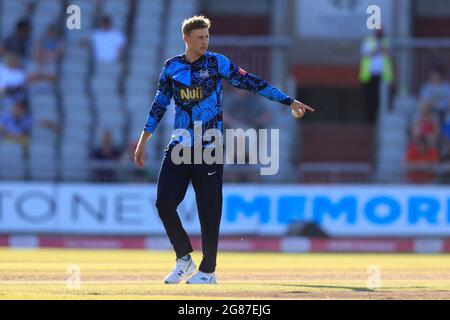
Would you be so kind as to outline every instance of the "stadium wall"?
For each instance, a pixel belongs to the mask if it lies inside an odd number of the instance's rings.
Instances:
[[[446,238],[340,238],[324,239],[301,237],[267,237],[247,236],[239,237],[221,236],[219,243],[219,251],[246,252],[275,252],[298,253],[323,253],[327,252],[346,253],[426,253],[432,254],[450,253],[450,239]],[[162,251],[171,250],[172,246],[166,237],[158,236],[86,236],[52,235],[14,235],[0,235],[0,247],[21,248],[66,248],[73,249],[77,248],[92,249],[141,249]],[[195,236],[191,238],[192,245],[195,250],[201,250],[201,237]]]

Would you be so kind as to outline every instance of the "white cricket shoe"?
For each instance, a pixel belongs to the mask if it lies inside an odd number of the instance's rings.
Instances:
[[[190,284],[217,284],[216,277],[214,273],[206,273],[199,271],[185,283]]]
[[[185,261],[181,259],[177,259],[176,261],[176,265],[170,274],[165,277],[164,282],[167,284],[177,284],[184,280],[194,273],[196,270],[196,266],[191,257],[188,261]]]

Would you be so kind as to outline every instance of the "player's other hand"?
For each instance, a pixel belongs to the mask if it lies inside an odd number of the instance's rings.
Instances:
[[[290,106],[291,109],[294,110],[297,114],[301,115],[300,118],[304,116],[306,112],[307,111],[311,112],[315,112],[315,109],[305,104],[304,104],[297,100],[294,100],[294,101]]]
[[[136,148],[134,155],[134,161],[137,167],[142,168],[144,167],[145,159],[145,147],[138,145]]]

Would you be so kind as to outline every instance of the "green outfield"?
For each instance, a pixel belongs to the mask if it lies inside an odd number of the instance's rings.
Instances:
[[[218,284],[210,286],[166,285],[162,283],[162,279],[173,267],[174,257],[171,253],[139,250],[95,250],[43,249],[29,250],[0,248],[0,299],[450,299],[450,255],[372,254],[294,254],[272,253],[236,253],[222,252],[219,256],[217,274]],[[380,272],[380,289],[368,289],[367,284],[368,275],[367,270],[370,265],[378,265]],[[77,284],[77,275],[70,276],[67,270],[76,270],[80,269],[80,288],[76,288]],[[200,254],[196,252],[193,259],[199,264]]]

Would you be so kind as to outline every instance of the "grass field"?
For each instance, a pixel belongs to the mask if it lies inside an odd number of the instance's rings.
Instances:
[[[162,283],[162,278],[173,268],[174,258],[173,253],[138,250],[77,250],[41,249],[33,250],[0,248],[0,299],[450,299],[450,255],[371,254],[293,254],[271,253],[238,253],[220,252],[217,273],[218,285],[212,286],[166,285]],[[379,289],[367,289],[367,268],[371,265],[377,265],[381,272],[381,285]],[[69,288],[67,284],[68,275],[67,270],[73,264],[80,268],[81,287],[77,289]],[[200,260],[200,254],[196,253],[194,258],[198,266]]]

